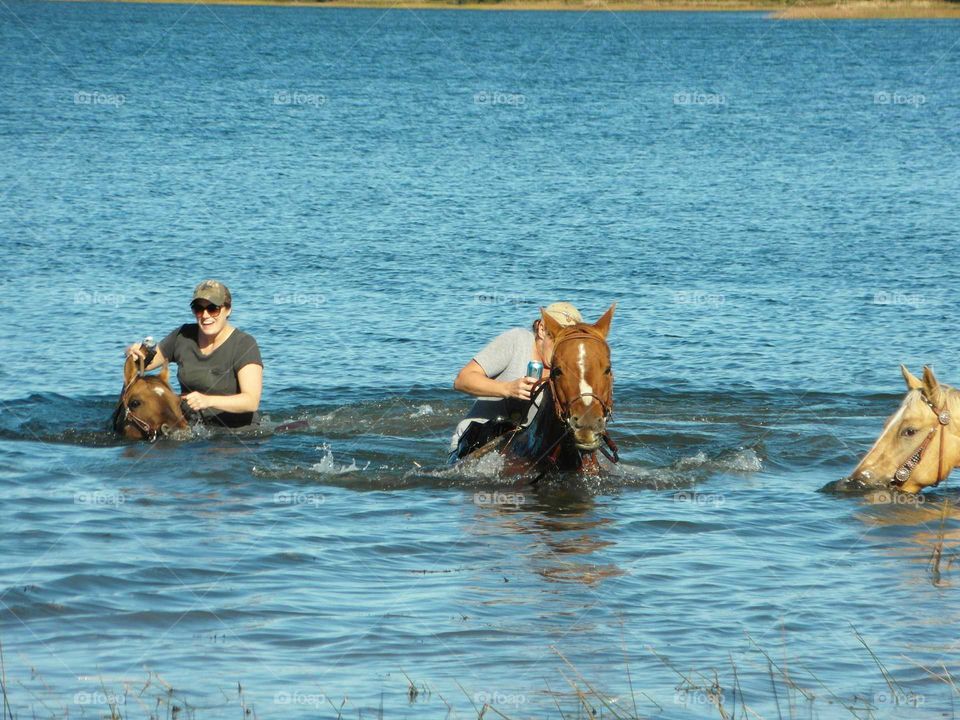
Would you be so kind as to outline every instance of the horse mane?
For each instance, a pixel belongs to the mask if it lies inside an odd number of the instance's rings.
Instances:
[[[139,382],[146,382],[150,387],[154,387],[158,386],[163,388],[172,392],[172,388],[169,383],[163,380],[157,372],[153,374],[142,374],[138,375],[131,380],[129,384],[125,385],[121,392],[120,399],[121,403],[126,394]]]
[[[943,393],[946,401],[945,405],[949,408],[955,405],[955,403],[960,402],[960,391],[951,385],[941,384],[939,387]]]
[[[600,340],[605,344],[608,344],[604,335],[591,324],[585,323],[577,323],[577,324],[563,327],[554,339],[554,347],[562,340],[578,337]]]
[[[152,385],[156,385],[158,384],[172,391],[172,388],[169,383],[163,380],[158,373],[147,375],[143,375],[138,378],[141,380],[146,381]]]
[[[930,409],[938,408],[937,412],[942,409],[953,410],[957,410],[957,404],[960,403],[960,390],[950,385],[939,383],[937,389],[941,396],[940,398],[934,398],[930,397],[924,388],[916,388],[908,390],[901,406],[901,410],[918,402],[922,402]]]
[[[943,383],[938,383],[937,390],[943,393],[944,398],[948,404],[949,403],[960,399],[960,392],[953,386]],[[924,400],[936,405],[938,401],[934,398],[931,398],[924,389],[919,389],[919,393]]]

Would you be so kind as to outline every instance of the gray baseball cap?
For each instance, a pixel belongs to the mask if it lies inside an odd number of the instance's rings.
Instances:
[[[218,306],[230,306],[232,302],[232,298],[230,292],[226,286],[217,280],[209,279],[201,282],[195,289],[193,295],[193,301],[200,299],[206,300]]]

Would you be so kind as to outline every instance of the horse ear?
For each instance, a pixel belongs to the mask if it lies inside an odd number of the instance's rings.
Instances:
[[[540,310],[542,322],[547,333],[551,336],[555,338],[562,329],[563,326],[545,311],[545,310],[542,306]]]
[[[609,330],[616,307],[616,303],[613,303],[600,319],[592,326],[597,330],[606,338],[608,334]]]
[[[136,376],[138,371],[136,359],[132,356],[127,356],[124,367],[124,385],[127,386]]]
[[[932,370],[929,366],[924,366],[923,377],[923,390],[928,400],[938,406],[942,405],[943,395],[940,385]]]
[[[924,388],[923,382],[911,373],[905,365],[901,365],[900,369],[906,383],[908,390],[918,390]]]
[[[162,366],[162,369],[158,375],[162,382],[169,385],[169,364],[165,361]]]

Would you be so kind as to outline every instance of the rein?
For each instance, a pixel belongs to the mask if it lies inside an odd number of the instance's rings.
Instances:
[[[939,485],[945,478],[943,465],[944,459],[944,431],[951,421],[951,413],[945,409],[938,409],[924,395],[923,399],[925,403],[937,417],[939,425],[931,430],[916,451],[897,469],[891,482],[895,487],[901,487],[909,480],[915,468],[920,464],[925,453],[933,439],[934,435],[938,435],[938,454],[937,479],[935,485]]]

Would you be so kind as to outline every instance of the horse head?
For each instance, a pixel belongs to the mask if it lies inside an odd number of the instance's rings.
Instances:
[[[887,485],[904,492],[915,493],[926,487],[939,485],[947,477],[960,458],[960,443],[957,436],[957,423],[952,421],[957,399],[957,391],[949,386],[940,385],[930,367],[925,367],[922,380],[912,375],[906,367],[901,368],[908,390],[898,410],[888,419],[880,436],[858,465],[850,477],[853,481],[872,486]]]
[[[613,408],[613,376],[609,346],[606,339],[615,309],[614,303],[595,324],[581,323],[570,326],[563,326],[541,309],[541,317],[546,331],[553,339],[553,352],[550,361],[551,370],[549,380],[556,415],[572,433],[577,449],[590,451],[598,449],[606,432],[606,424]]]
[[[142,367],[133,356],[127,358],[124,368],[124,386],[116,409],[113,416],[113,427],[116,432],[131,439],[145,439],[153,442],[160,434],[168,434],[175,429],[185,429],[188,424],[180,408],[180,399],[169,386],[169,368],[165,362],[161,372],[155,375],[146,375]]]

